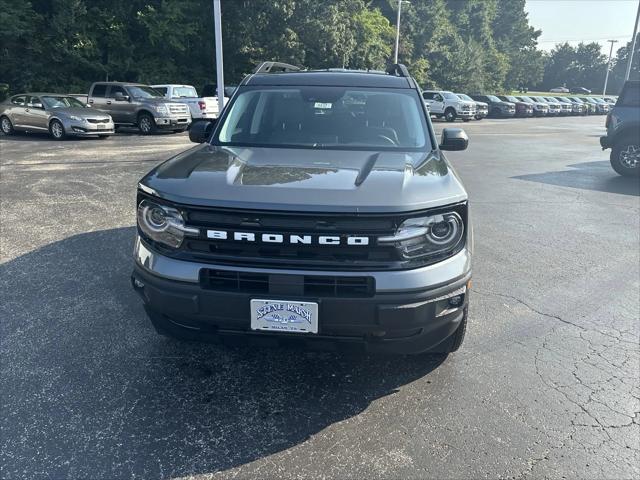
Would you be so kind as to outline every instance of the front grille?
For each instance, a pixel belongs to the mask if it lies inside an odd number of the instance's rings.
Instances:
[[[185,114],[189,111],[188,110],[187,106],[183,105],[170,104],[169,106],[169,110],[171,114]]]
[[[109,123],[109,119],[87,119],[88,122],[93,124],[108,123]]]
[[[286,289],[284,294],[320,297],[372,297],[376,291],[373,277],[356,276],[285,275],[285,276],[214,269],[202,269],[200,273],[200,284],[205,289],[218,291],[273,295],[282,294],[282,288]]]
[[[187,225],[201,228],[201,237],[187,239],[181,249],[197,258],[224,264],[310,269],[331,266],[341,269],[384,269],[401,260],[395,247],[387,245],[382,246],[375,244],[377,236],[392,234],[403,220],[387,216],[371,215],[334,215],[241,211],[232,211],[221,209],[199,209],[188,207],[184,211]],[[258,238],[263,234],[282,234],[286,239],[290,235],[335,236],[341,238],[341,245],[320,245],[316,242],[311,244],[269,243],[209,239],[206,232],[208,228],[217,230],[251,232]],[[367,236],[370,240],[369,245],[345,245],[347,236]]]

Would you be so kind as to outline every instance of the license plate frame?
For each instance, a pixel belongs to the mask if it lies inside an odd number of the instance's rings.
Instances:
[[[251,330],[286,333],[305,334],[318,334],[318,320],[319,306],[318,302],[270,299],[250,299],[251,320],[250,324]]]

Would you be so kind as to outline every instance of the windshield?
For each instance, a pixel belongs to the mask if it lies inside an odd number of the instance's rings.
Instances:
[[[238,93],[225,116],[217,138],[212,142],[223,145],[281,147],[413,150],[424,150],[431,149],[423,106],[417,92],[411,89],[331,87],[258,87],[244,88]]]
[[[459,99],[454,93],[450,92],[442,92],[443,97],[450,100],[459,100]]]
[[[173,87],[173,96],[181,98],[197,98],[198,96],[197,92],[195,88],[191,86],[182,86],[180,87]]]
[[[497,97],[493,95],[487,95],[487,98],[492,102],[501,102],[501,100]]]
[[[568,98],[564,97],[557,97],[557,98],[560,102],[571,103],[571,102]]]
[[[505,96],[504,99],[505,97],[507,101],[515,103],[520,101],[515,97],[513,96]]]
[[[87,108],[85,104],[73,97],[67,96],[44,96],[40,98],[44,104],[46,108],[50,109],[59,108],[65,108],[74,107]]]
[[[461,99],[467,101],[469,101],[473,102],[474,100],[472,98],[465,94],[455,94]]]
[[[599,98],[594,98],[595,102],[602,104],[606,104],[607,103],[603,100]]]
[[[558,100],[552,97],[546,97],[543,99],[549,103],[561,103]]]
[[[580,103],[584,103],[580,98],[574,97],[569,97],[573,102]]]
[[[530,97],[526,96],[523,96],[519,97],[521,100],[527,103],[533,103],[533,101]]]
[[[161,93],[151,87],[145,86],[134,86],[130,85],[126,87],[131,96],[137,98],[149,98],[164,97]]]

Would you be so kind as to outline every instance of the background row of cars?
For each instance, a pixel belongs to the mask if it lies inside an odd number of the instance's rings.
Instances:
[[[88,94],[62,94],[39,92],[14,95],[0,104],[0,130],[8,136],[16,131],[49,133],[54,139],[60,140],[70,136],[106,138],[114,134],[118,127],[136,127],[144,134],[151,134],[159,130],[178,132],[185,131],[194,120],[218,118],[218,104],[217,97],[200,97],[192,85],[165,84],[152,86],[129,82],[97,82],[92,84]]]
[[[193,121],[217,118],[219,111],[215,85],[205,85],[201,97],[193,85],[165,84],[147,85],[129,82],[96,82],[91,85],[88,95],[80,94],[30,93],[15,95],[0,103],[0,130],[8,135],[16,131],[48,132],[54,139],[61,139],[71,136],[106,138],[114,133],[118,127],[137,127],[142,134],[152,134],[159,130],[178,132],[186,130]],[[470,95],[442,90],[425,90],[422,96],[432,115],[450,122],[460,119],[464,121],[479,120],[488,116],[501,118],[542,116],[608,114],[617,97],[521,95],[494,95],[476,94]],[[231,97],[235,87],[226,87],[225,98]]]
[[[460,119],[464,121],[479,120],[488,116],[497,118],[545,116],[607,114],[615,103],[617,97],[569,96],[523,95],[496,95],[474,94],[470,95],[442,90],[424,90],[423,98],[429,109],[431,115],[451,122]]]

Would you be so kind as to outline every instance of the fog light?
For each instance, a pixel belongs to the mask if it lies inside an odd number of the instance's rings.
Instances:
[[[463,302],[464,296],[462,295],[458,295],[448,299],[448,302],[449,306],[454,307],[459,307]]]

